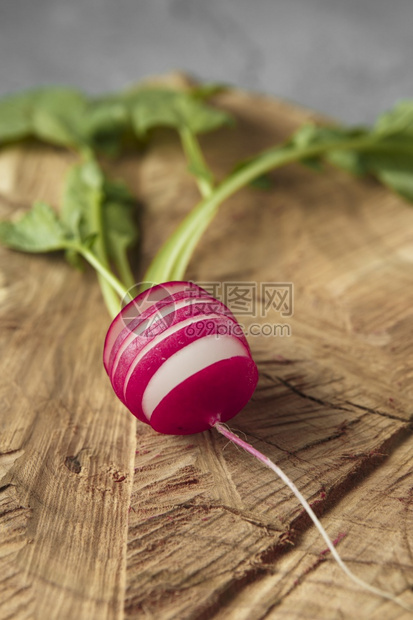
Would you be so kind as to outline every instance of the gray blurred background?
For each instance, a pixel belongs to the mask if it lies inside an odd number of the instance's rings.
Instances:
[[[77,86],[91,93],[99,93],[121,88],[148,75],[182,69],[204,80],[223,81],[240,87],[282,96],[348,122],[368,122],[398,99],[413,96],[413,0],[263,0],[0,0],[0,95],[41,84],[57,83]]]

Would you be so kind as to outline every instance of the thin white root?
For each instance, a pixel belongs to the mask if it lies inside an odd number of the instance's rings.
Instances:
[[[281,469],[267,457],[247,442],[243,440],[221,423],[218,422],[214,424],[214,428],[225,437],[248,452],[277,474],[281,479],[292,491],[302,505],[323,538],[327,546],[333,557],[343,571],[354,583],[376,595],[391,601],[404,609],[413,613],[413,608],[397,597],[392,594],[375,587],[369,584],[358,577],[350,570],[341,558],[334,545],[318,518],[307,501],[295,485]]]

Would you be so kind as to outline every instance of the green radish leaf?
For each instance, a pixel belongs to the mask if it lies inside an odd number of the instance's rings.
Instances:
[[[313,146],[335,142],[340,139],[343,139],[343,132],[337,128],[323,127],[316,125],[313,123],[308,123],[300,127],[289,139],[286,146],[294,148],[298,151],[306,149]],[[300,160],[302,164],[318,172],[322,170],[322,159],[321,155],[316,157],[305,157]]]
[[[49,143],[61,146],[78,146],[84,143],[84,133],[83,129],[86,100],[81,93],[70,89],[53,87],[27,91],[0,100],[0,144],[18,140],[29,137],[35,137]]]
[[[81,148],[88,145],[113,154],[120,152],[124,133],[135,132],[142,139],[151,128],[158,126],[172,127],[179,130],[185,127],[195,134],[211,131],[231,121],[229,114],[204,103],[204,99],[220,91],[223,87],[213,84],[194,88],[193,91],[182,92],[164,89],[137,88],[127,92],[88,100],[81,92],[72,89],[56,87],[36,89],[10,96],[0,100],[0,144],[14,141],[29,137],[35,137],[48,143],[71,148]]]
[[[31,114],[37,95],[37,91],[30,91],[6,97],[0,100],[0,144],[8,143],[28,137],[31,133]]]
[[[380,115],[377,119],[372,131],[379,135],[384,136],[400,134],[407,136],[411,139],[413,136],[413,100],[401,100],[391,109]]]
[[[59,221],[58,217],[52,208],[48,205],[42,202],[36,202],[34,206],[17,221],[6,221],[0,222],[0,242],[7,247],[25,252],[39,253],[56,251],[66,248],[70,240],[70,236],[64,225]]]
[[[72,167],[67,176],[65,188],[62,203],[61,218],[63,223],[77,241],[84,243],[90,235],[97,233],[92,223],[92,214],[97,203],[102,199],[102,195],[104,179],[103,174],[98,165],[94,159],[90,159]]]
[[[350,127],[350,128],[339,126],[319,126],[313,123],[308,123],[301,126],[291,137],[288,141],[286,145],[295,147],[298,149],[305,149],[312,146],[333,143],[342,140],[366,136],[369,132],[364,127]]]
[[[85,129],[88,136],[95,136],[101,133],[107,133],[116,132],[123,129],[128,123],[128,110],[125,101],[115,96],[108,96],[90,100],[86,109]]]
[[[190,92],[193,97],[203,100],[205,100],[215,95],[228,91],[230,89],[229,85],[211,82],[210,83],[206,82],[192,87]]]
[[[325,134],[324,129],[318,126],[313,123],[308,123],[303,125],[296,130],[288,140],[287,144],[298,149],[304,149],[307,147],[320,142],[320,137]]]
[[[325,153],[325,159],[337,167],[342,169],[356,176],[363,176],[368,172],[367,167],[362,154],[355,151],[348,150],[336,150]]]
[[[299,130],[295,132],[287,144],[295,147],[299,150],[314,146],[325,145],[354,138],[361,138],[368,135],[368,131],[362,127],[354,127],[348,128],[339,126],[333,127],[318,126],[311,123],[302,126]],[[357,176],[365,175],[368,171],[365,163],[363,154],[353,150],[326,150],[326,152],[318,157],[314,157],[302,159],[300,162],[320,172],[323,169],[322,162],[324,160]]]
[[[411,153],[405,152],[397,152],[391,151],[388,153],[381,151],[366,153],[364,159],[365,165],[369,172],[373,174],[384,184],[411,202],[413,201],[413,148]]]
[[[91,233],[83,240],[82,245],[83,246],[88,249],[92,249],[93,246],[95,242],[98,237],[98,233]]]
[[[384,169],[377,173],[378,178],[387,186],[395,191],[410,202],[413,202],[413,167],[409,170],[393,169]]]
[[[37,92],[32,112],[32,132],[34,136],[46,142],[60,146],[73,147],[84,145],[86,141],[84,126],[87,103],[86,99],[81,93],[74,90],[63,88],[49,88]]]
[[[145,137],[149,130],[159,126],[170,127],[179,131],[186,128],[195,134],[212,131],[231,122],[230,114],[207,105],[187,92],[158,89],[141,89],[128,96],[130,104],[134,129],[139,137]]]
[[[97,99],[90,100],[86,112],[84,122],[84,133],[89,144],[98,151],[112,157],[120,154],[127,135],[132,135],[132,126],[128,106],[122,98],[114,96],[108,96]]]
[[[109,257],[116,261],[120,254],[124,254],[127,250],[135,244],[138,238],[138,232],[136,222],[134,215],[135,210],[133,197],[122,183],[107,182],[105,186],[105,195],[102,211],[106,245]]]

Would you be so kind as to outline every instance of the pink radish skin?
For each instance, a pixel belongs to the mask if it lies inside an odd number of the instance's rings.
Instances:
[[[148,326],[146,319],[124,338],[121,344],[117,349],[117,353],[109,367],[109,375],[116,393],[121,399],[120,392],[125,392],[127,385],[122,383],[129,378],[122,373],[129,373],[131,368],[141,356],[152,350],[155,343],[159,342],[159,346],[169,342],[169,338],[179,332],[182,341],[181,346],[192,341],[193,337],[205,330],[205,333],[216,333],[214,319],[224,334],[229,330],[236,331],[237,326],[235,319],[229,318],[211,311],[211,309],[220,309],[217,301],[213,306],[209,301],[206,305],[203,301],[194,305],[181,307],[185,300],[180,300],[161,308],[165,310],[176,309],[165,316],[162,320],[155,322]],[[171,352],[169,348],[162,354],[166,355]],[[225,306],[221,305],[224,313]],[[141,331],[142,325],[145,329]],[[181,330],[186,327],[183,333]]]
[[[174,282],[169,289],[174,293],[166,298],[164,291],[166,285],[160,285],[144,293],[128,304],[120,314],[127,313],[129,322],[123,329],[119,330],[119,314],[114,321],[117,326],[117,336],[114,342],[111,338],[111,328],[110,328],[105,346],[108,362],[105,366],[117,394],[122,399],[121,393],[123,389],[118,383],[122,381],[121,372],[122,368],[126,372],[138,353],[145,347],[149,346],[151,340],[162,332],[172,327],[181,320],[192,317],[198,321],[198,314],[209,314],[217,309],[223,314],[227,314],[235,324],[235,319],[227,308],[204,291],[190,283]],[[150,295],[151,299],[155,297],[160,300],[148,307],[147,300]],[[195,304],[195,294],[198,299],[203,295],[204,303]],[[154,322],[160,313],[165,314],[164,318],[158,322]],[[140,307],[144,308],[142,314],[135,317]],[[130,320],[132,306],[135,316],[134,320]],[[159,299],[159,288],[163,294],[163,298]],[[182,286],[186,286],[187,291],[182,291]],[[183,306],[185,301],[191,305]],[[180,289],[177,293],[172,291]]]
[[[142,408],[142,401],[145,390],[149,382],[155,374],[163,365],[170,358],[175,354],[191,344],[200,340],[197,335],[189,335],[185,334],[185,328],[179,332],[175,333],[161,343],[157,343],[156,347],[149,353],[142,358],[130,378],[126,389],[124,401],[127,407],[141,419],[147,418]],[[208,319],[208,321],[213,320],[216,329],[224,327],[228,324],[221,319]],[[202,403],[199,402],[198,394],[195,393],[193,407],[194,413],[198,407],[202,407]],[[249,351],[241,344],[239,351],[252,362]],[[208,336],[212,348],[214,344],[218,344],[219,337],[216,337],[216,330],[214,335]],[[242,389],[248,377],[240,376],[240,389]],[[230,415],[220,419],[225,421],[237,414],[239,410]],[[215,415],[215,422],[220,411],[215,410],[210,413]],[[214,385],[208,384],[207,388],[212,391],[216,388]],[[222,407],[228,410],[228,403],[223,403]],[[203,392],[206,391],[204,387],[200,386]],[[235,356],[232,360],[235,365]],[[194,364],[198,361],[194,358]],[[179,364],[179,359],[175,362]],[[178,415],[177,411],[173,415]]]
[[[216,363],[193,375],[173,389],[160,403],[153,412],[150,421],[151,426],[158,432],[170,434],[189,434],[201,432],[208,429],[219,420],[225,422],[237,415],[250,399],[255,388],[257,381],[251,361],[246,358],[235,357]]]
[[[199,288],[195,289],[191,283],[181,282],[172,282],[170,287],[166,288],[166,285],[157,285],[139,295],[126,306],[113,321],[107,335],[104,350],[104,364],[107,372],[112,369],[112,365],[119,349],[126,337],[130,335],[132,331],[139,329],[139,326],[159,313],[163,313],[169,307],[175,310],[175,302],[186,300],[189,302],[196,296],[202,296],[216,304],[220,303],[212,297],[205,291]],[[225,310],[232,316],[228,309]]]
[[[188,334],[188,328],[193,325],[193,317],[186,318],[178,324],[173,325],[164,330],[159,330],[137,336],[129,345],[127,349],[123,354],[116,368],[116,372],[110,375],[113,388],[120,399],[126,401],[127,393],[132,397],[138,386],[133,384],[140,380],[146,383],[150,378],[149,373],[156,370],[164,361],[182,347],[192,342],[197,336]],[[197,325],[209,320],[223,324],[222,319],[217,315],[209,315],[203,320],[197,316]],[[147,363],[149,368],[144,372],[143,371]],[[128,376],[132,371],[132,377]]]
[[[188,299],[188,294],[184,292],[179,292],[160,301],[144,311],[140,317],[134,320],[120,332],[112,348],[107,369],[111,377],[113,377],[119,363],[126,352],[130,344],[136,345],[135,339],[138,335],[138,341],[142,341],[143,346],[150,336],[155,336],[162,328],[177,323],[176,316],[178,313],[183,318],[204,314],[213,310],[218,309],[223,313],[227,310],[225,306],[211,297],[206,295],[202,298],[200,295],[196,298],[192,297]]]
[[[195,284],[188,282],[169,282],[152,288],[139,295],[119,313],[109,328],[104,347],[104,364],[115,392],[120,399],[137,418],[164,434],[190,434],[204,431],[219,421],[225,422],[236,415],[251,398],[258,380],[258,373],[242,329],[228,308]]]
[[[122,309],[112,322],[107,333],[105,341],[103,359],[106,371],[109,363],[109,356],[112,350],[114,344],[121,331],[135,319],[140,317],[146,309],[154,309],[154,302],[159,302],[166,297],[168,297],[175,292],[182,291],[189,285],[185,282],[172,282],[166,289],[164,285],[157,285],[152,287],[134,299]]]

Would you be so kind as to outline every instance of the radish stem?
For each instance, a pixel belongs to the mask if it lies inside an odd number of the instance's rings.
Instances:
[[[97,276],[99,284],[105,304],[111,317],[114,318],[118,314],[120,305],[119,300],[117,296],[113,294],[114,292],[112,287],[101,273],[98,273]]]
[[[116,248],[116,253],[113,258],[114,264],[122,282],[128,289],[132,289],[136,285],[136,281],[131,268],[129,262],[127,255],[127,251],[122,248]]]
[[[196,206],[192,210],[175,230],[156,255],[144,276],[143,281],[158,283],[170,280],[179,280],[183,278],[192,255],[200,239],[217,212],[219,207],[224,201],[258,177],[282,166],[319,156],[329,151],[340,150],[368,151],[372,150],[387,153],[398,153],[413,154],[413,150],[411,146],[389,141],[382,144],[378,142],[379,136],[358,137],[313,145],[299,149],[294,146],[284,145],[275,147],[263,152],[247,163],[241,168],[230,175]]]
[[[194,176],[198,185],[201,195],[205,198],[212,194],[214,187],[213,175],[206,163],[196,135],[186,127],[180,129],[179,133],[183,150],[187,159],[190,171]]]
[[[125,299],[132,300],[132,297],[128,291],[127,287],[107,268],[93,252],[84,246],[73,243],[68,243],[67,245],[68,249],[72,249],[81,254],[98,273],[100,277],[99,282],[102,289],[102,280],[105,286],[102,290],[107,307],[112,318],[118,314],[120,309],[119,298],[122,300]]]
[[[334,545],[318,518],[304,497],[295,485],[281,469],[267,457],[247,442],[243,440],[221,423],[217,421],[213,426],[216,430],[228,439],[245,450],[277,474],[280,478],[291,490],[304,508],[323,538],[327,546],[333,557],[340,567],[353,582],[374,594],[389,600],[395,603],[404,609],[413,612],[413,608],[408,605],[401,600],[390,593],[381,590],[367,583],[355,575],[347,566],[341,558]]]
[[[109,272],[110,270],[108,258],[104,239],[102,215],[102,193],[100,192],[99,196],[94,202],[93,207],[91,211],[90,218],[92,226],[97,234],[93,246],[96,257],[104,268]],[[102,272],[98,272],[97,276],[104,300],[105,303],[111,316],[115,316],[119,311],[119,303],[117,299],[113,294],[113,288],[106,276],[104,276]],[[90,156],[88,158],[90,159],[94,156]]]

